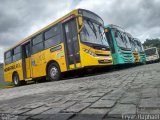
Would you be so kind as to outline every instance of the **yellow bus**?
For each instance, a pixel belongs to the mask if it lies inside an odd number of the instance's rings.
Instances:
[[[5,64],[4,67],[4,71],[5,81],[9,82],[13,82],[15,86],[19,86],[29,80],[33,80],[36,78],[47,76],[51,80],[59,80],[62,73],[68,71],[91,67],[100,66],[113,65],[110,49],[104,33],[104,23],[101,17],[90,11],[82,9],[77,9],[72,11],[63,17],[52,23],[35,33],[26,38],[16,45],[8,50],[4,54],[4,60]]]

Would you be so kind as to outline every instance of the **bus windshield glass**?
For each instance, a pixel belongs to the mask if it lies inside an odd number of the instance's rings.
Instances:
[[[130,44],[129,39],[125,33],[123,33],[125,44],[126,42],[126,48],[131,49],[131,45]]]
[[[129,39],[132,51],[135,51],[133,52],[138,51],[137,46],[133,38],[128,36],[128,40]]]
[[[132,51],[136,51],[136,46],[133,40],[130,40]]]
[[[145,50],[146,56],[151,56],[156,54],[156,48],[151,48],[153,49],[149,49]]]
[[[95,44],[103,45],[108,46],[109,46],[107,40],[106,35],[105,37],[104,29],[102,25],[92,21],[88,19],[84,19],[84,26],[81,32],[81,41],[84,42]]]
[[[118,46],[122,48],[127,48],[125,43],[123,33],[122,32],[117,30],[113,30],[116,40]]]
[[[136,44],[139,52],[143,52],[143,48],[140,42],[136,41]]]

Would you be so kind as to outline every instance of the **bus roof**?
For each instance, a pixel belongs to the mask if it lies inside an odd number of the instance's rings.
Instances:
[[[143,46],[141,41],[139,41],[141,40],[137,38],[133,38],[134,40],[135,41]]]
[[[125,29],[117,25],[111,24],[107,25],[106,24],[105,28],[110,28],[117,29],[121,31],[125,32]]]
[[[101,18],[102,22],[103,21],[101,17],[94,13],[88,10],[82,9],[76,9],[74,10],[73,10],[67,14],[57,20],[42,28],[36,32],[30,35],[19,42],[17,43],[19,44],[17,44],[5,51],[5,53],[10,50],[17,46],[26,42],[28,41],[26,40],[29,40],[33,37],[37,35],[51,27],[56,24],[59,23],[59,22],[64,20],[71,16],[73,14],[78,15],[78,10],[88,11],[89,12],[95,15],[100,18]]]
[[[139,39],[137,38],[133,38],[134,40],[141,43]]]
[[[129,37],[133,38],[133,37],[130,33],[126,32],[124,33]]]
[[[157,47],[149,47],[151,48],[147,48],[144,50],[153,49],[157,49]]]

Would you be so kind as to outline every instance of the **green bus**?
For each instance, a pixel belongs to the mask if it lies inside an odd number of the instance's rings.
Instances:
[[[121,28],[121,27],[114,25],[108,25],[106,26],[105,27],[105,34],[106,36],[111,50],[112,56],[113,61],[114,65],[126,64],[130,64],[134,63],[134,58],[132,54],[131,46],[128,38],[126,34],[125,33],[124,29]]]
[[[131,34],[126,32],[126,34],[130,42],[133,56],[134,57],[134,61],[135,65],[137,62],[139,65],[140,61],[140,56],[138,51],[138,47],[132,35]]]
[[[134,40],[137,46],[139,55],[140,57],[140,62],[141,64],[145,64],[146,62],[146,55],[142,44],[139,39],[135,38],[134,39]]]

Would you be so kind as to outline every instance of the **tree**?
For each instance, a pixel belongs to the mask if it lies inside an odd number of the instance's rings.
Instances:
[[[154,39],[146,39],[146,40],[143,45],[145,47],[143,48],[156,47],[160,49],[160,39],[158,38]]]

